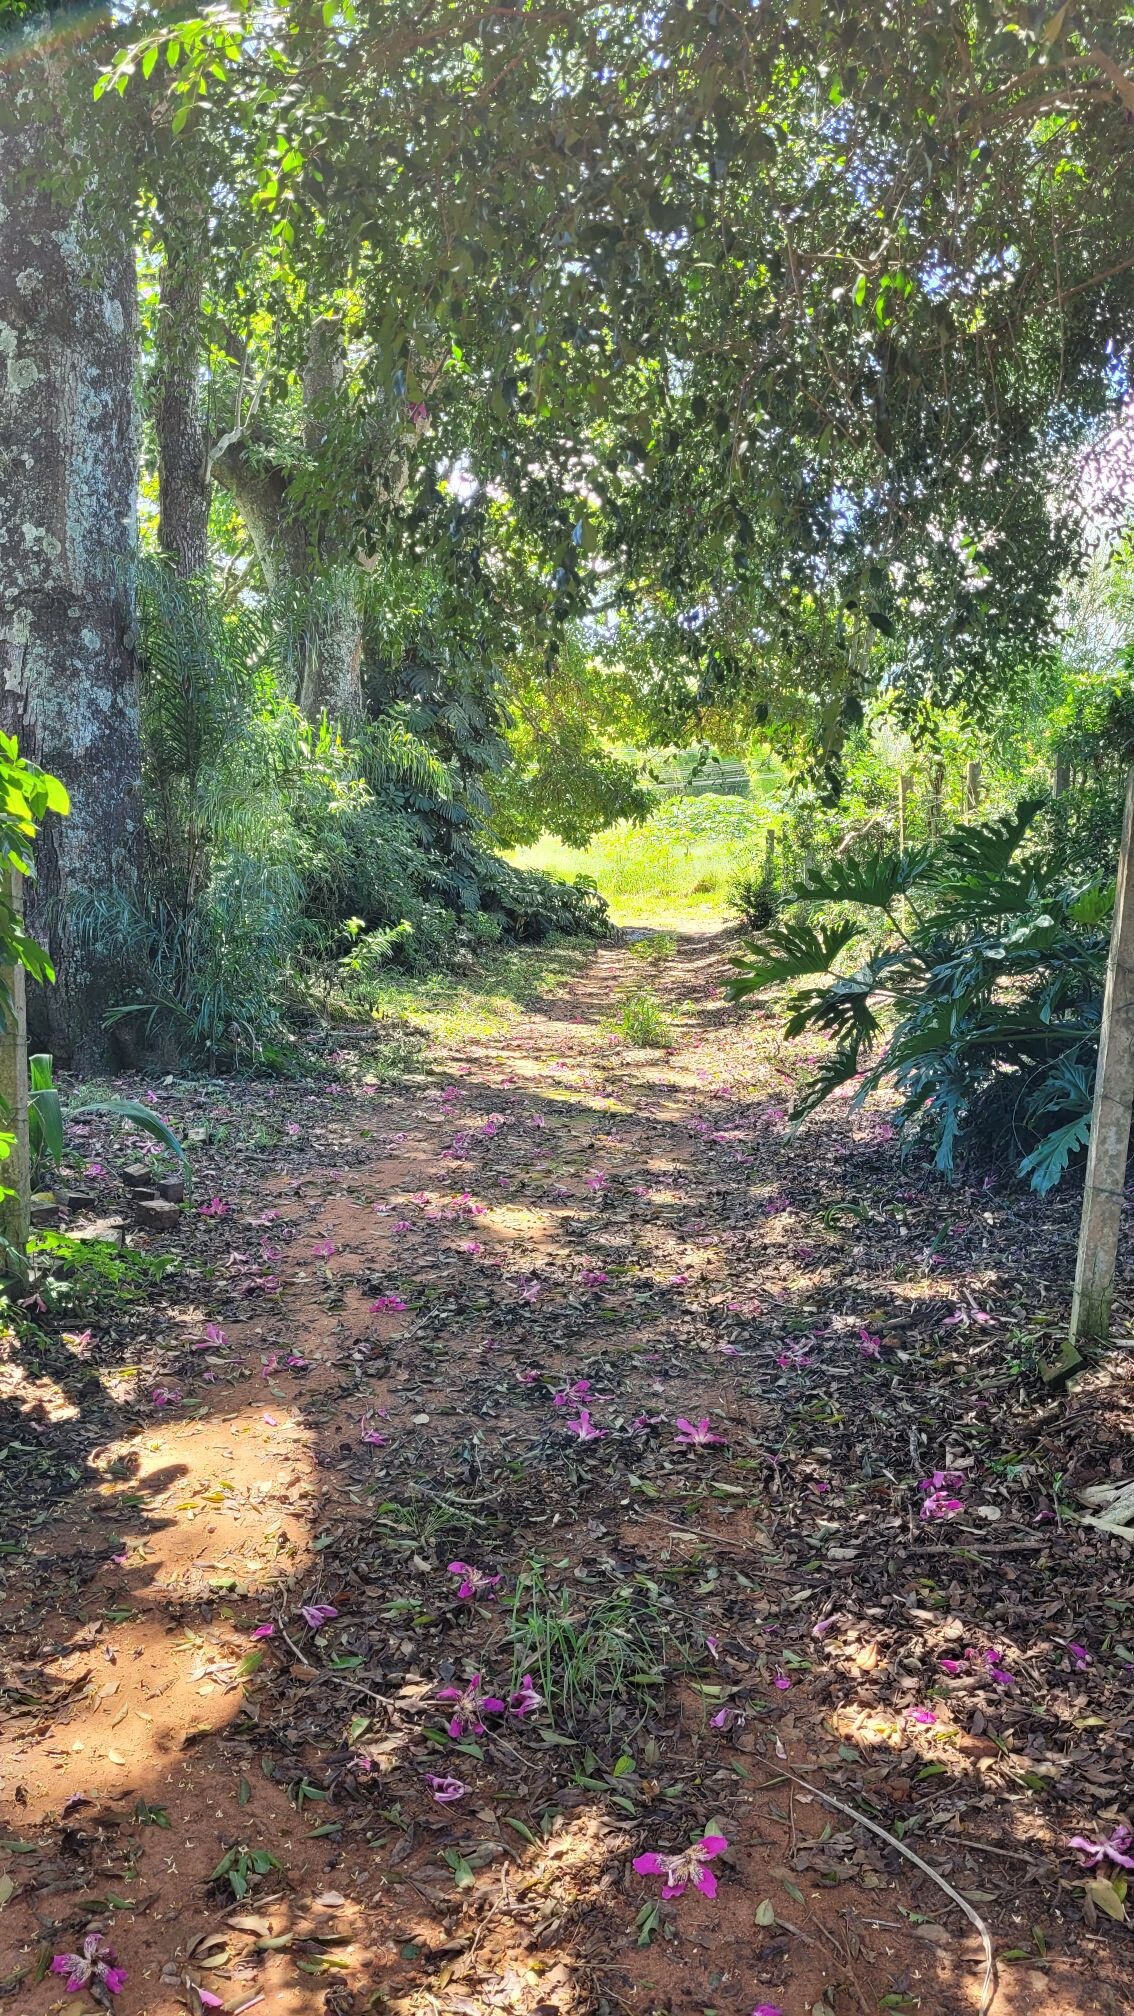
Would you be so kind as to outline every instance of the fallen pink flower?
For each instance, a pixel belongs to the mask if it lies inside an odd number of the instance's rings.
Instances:
[[[458,1778],[431,1773],[426,1773],[426,1782],[431,1788],[433,1797],[437,1803],[452,1803],[462,1798],[468,1790],[468,1786]]]
[[[101,1933],[89,1932],[84,1938],[81,1953],[59,1953],[52,1958],[50,1972],[67,1977],[67,1992],[75,1992],[92,1985],[99,1986],[112,1996],[122,1991],[127,1978],[126,1970],[114,1964],[117,1956]]]
[[[1078,1671],[1085,1671],[1093,1662],[1092,1657],[1084,1646],[1072,1641],[1067,1641],[1066,1649],[1072,1660],[1073,1670]]]
[[[559,1408],[564,1408],[573,1402],[582,1403],[590,1397],[591,1381],[585,1377],[575,1381],[570,1385],[552,1395],[552,1404]]]
[[[874,1358],[879,1358],[881,1354],[881,1338],[865,1328],[860,1328],[858,1333],[859,1337],[859,1348],[862,1355]]]
[[[953,1517],[964,1510],[964,1505],[961,1499],[949,1496],[940,1491],[931,1491],[923,1501],[920,1510],[920,1516],[923,1520],[932,1519],[938,1520]]]
[[[327,1236],[313,1243],[312,1254],[314,1258],[329,1258],[335,1253],[336,1249],[332,1240]]]
[[[675,1437],[675,1446],[684,1447],[701,1447],[724,1444],[727,1438],[710,1431],[710,1417],[706,1416],[694,1424],[684,1417],[676,1417],[675,1426],[677,1433]]]
[[[455,1706],[448,1726],[448,1733],[454,1741],[467,1733],[476,1735],[484,1733],[483,1713],[505,1713],[506,1705],[502,1699],[484,1694],[481,1684],[482,1676],[478,1673],[473,1675],[465,1687],[448,1686],[437,1690],[436,1698],[441,1701],[451,1701]]]
[[[512,1713],[521,1718],[526,1714],[535,1710],[544,1704],[544,1698],[536,1691],[530,1674],[524,1674],[518,1688],[512,1691],[508,1699],[508,1705]]]
[[[593,1287],[605,1284],[609,1279],[607,1272],[601,1269],[591,1268],[585,1268],[582,1273],[581,1279],[584,1286]]]
[[[785,2013],[780,2006],[763,2003],[753,2009],[750,2016],[785,2016]]]
[[[728,1847],[727,1838],[716,1835],[706,1835],[683,1853],[671,1856],[652,1851],[634,1858],[633,1867],[640,1874],[662,1875],[664,1879],[661,1893],[663,1900],[682,1895],[690,1882],[708,1898],[715,1898],[717,1891],[717,1877],[708,1867],[708,1862]]]
[[[218,1196],[215,1196],[199,1207],[199,1215],[216,1218],[222,1217],[231,1213],[233,1207]]]
[[[300,1614],[312,1630],[317,1632],[328,1622],[338,1617],[339,1613],[335,1606],[323,1603],[301,1606]]]
[[[581,1442],[587,1442],[607,1436],[608,1430],[597,1428],[593,1423],[588,1409],[580,1407],[578,1418],[564,1424],[567,1431],[576,1435]]]
[[[275,1628],[274,1622],[266,1622],[254,1627],[250,1635],[255,1639],[266,1639],[274,1636]]]
[[[540,1376],[537,1370],[530,1368],[526,1368],[517,1375],[519,1383],[525,1386],[530,1386],[536,1383]]]
[[[1130,1827],[1120,1823],[1104,1842],[1092,1842],[1081,1836],[1071,1837],[1067,1845],[1081,1854],[1084,1868],[1096,1867],[1105,1859],[1124,1869],[1134,1871],[1134,1858],[1127,1852],[1134,1843]]]
[[[178,1404],[182,1398],[180,1390],[175,1387],[168,1387],[158,1386],[153,1389],[151,1395],[152,1404],[157,1407]]]
[[[408,1306],[407,1301],[400,1295],[392,1293],[377,1298],[369,1304],[370,1313],[381,1313],[387,1311],[404,1311]]]
[[[926,1726],[936,1724],[938,1718],[934,1712],[924,1707],[915,1707],[907,1711],[908,1719]]]
[[[503,1574],[491,1575],[465,1563],[455,1561],[448,1564],[447,1572],[462,1578],[457,1593],[458,1600],[464,1601],[487,1595],[503,1581]]]
[[[781,1671],[776,1673],[773,1680],[773,1685],[780,1691],[787,1691],[791,1689],[793,1683],[789,1677]]]

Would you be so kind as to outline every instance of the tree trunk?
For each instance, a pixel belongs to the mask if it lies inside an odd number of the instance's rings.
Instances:
[[[294,596],[297,614],[295,699],[305,717],[316,723],[324,712],[334,720],[348,722],[363,714],[361,678],[362,636],[356,563],[341,552],[321,551],[319,538],[303,522],[289,498],[287,478],[258,455],[254,465],[244,439],[237,439],[214,453],[211,464],[214,475],[231,492],[243,517],[269,592]],[[341,323],[336,316],[323,316],[312,324],[302,379],[305,451],[314,459],[323,451],[346,373]]]
[[[310,721],[318,721],[324,712],[333,720],[348,723],[362,713],[361,673],[362,633],[354,569],[340,566],[320,577],[309,587],[302,639],[302,656],[298,700],[299,708]]]
[[[159,494],[159,544],[181,579],[204,574],[208,561],[209,477],[207,443],[200,380],[200,328],[207,233],[203,218],[190,212],[181,214],[168,203],[162,214],[164,250],[155,341],[153,412],[157,443]]]
[[[71,816],[45,825],[27,901],[29,928],[49,945],[58,979],[30,1004],[35,1041],[58,1057],[89,1066],[106,1050],[101,1015],[114,998],[112,977],[80,938],[72,908],[76,896],[129,890],[135,878],[142,834],[138,686],[134,650],[131,573],[136,525],[136,277],[129,237],[102,208],[94,218],[90,191],[67,209],[39,185],[60,166],[60,142],[50,121],[27,110],[31,92],[0,133],[0,719],[28,757],[60,776],[71,794]]]

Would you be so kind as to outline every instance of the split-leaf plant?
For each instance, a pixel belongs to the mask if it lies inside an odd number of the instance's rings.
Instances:
[[[889,1083],[898,1094],[895,1122],[907,1136],[929,1139],[938,1171],[951,1177],[962,1145],[994,1158],[1010,1154],[1038,1192],[1055,1185],[1087,1143],[1113,885],[1053,886],[1043,858],[1027,845],[1039,802],[1025,801],[1012,814],[960,828],[936,844],[903,851],[880,847],[849,853],[807,873],[793,890],[793,908],[736,956],[733,999],[787,988],[785,1034],[823,1033],[833,1045],[803,1083],[792,1117],[801,1120],[842,1088],[853,1084],[856,1105]]]

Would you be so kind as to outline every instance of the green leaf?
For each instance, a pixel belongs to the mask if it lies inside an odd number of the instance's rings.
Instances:
[[[1020,1175],[1031,1177],[1031,1188],[1044,1195],[1056,1185],[1065,1171],[1072,1156],[1086,1147],[1090,1137],[1092,1116],[1089,1110],[1051,1133],[1018,1165]]]

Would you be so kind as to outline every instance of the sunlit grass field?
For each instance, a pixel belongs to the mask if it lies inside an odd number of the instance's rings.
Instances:
[[[582,872],[593,877],[609,904],[614,922],[680,923],[687,927],[719,920],[725,909],[730,885],[737,871],[760,856],[770,808],[762,798],[703,795],[667,799],[640,826],[621,821],[595,837],[585,849],[570,848],[550,835],[508,857],[518,866],[543,870],[569,879]]]

